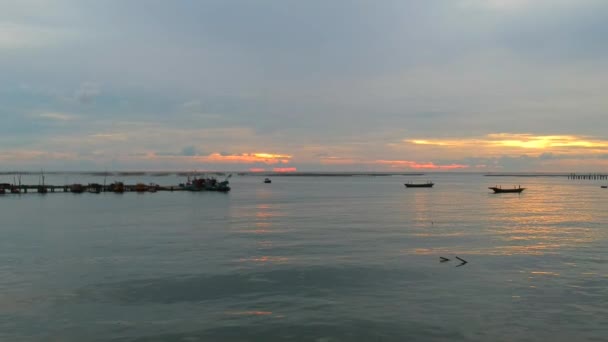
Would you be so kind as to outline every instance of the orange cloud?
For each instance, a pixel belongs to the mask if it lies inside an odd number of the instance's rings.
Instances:
[[[77,160],[77,155],[73,153],[54,152],[50,152],[34,150],[18,150],[14,151],[0,152],[0,161],[24,162],[36,160]]]
[[[275,167],[274,169],[273,167],[273,172],[285,173],[292,172],[296,172],[297,170],[297,168],[295,167]]]
[[[320,163],[326,165],[347,165],[356,164],[357,162],[356,160],[352,158],[334,157],[324,157],[320,159]]]
[[[432,162],[428,162],[420,163],[415,161],[397,160],[378,160],[374,163],[385,165],[389,165],[391,167],[405,167],[415,169],[424,169],[445,170],[462,169],[469,168],[469,165],[458,164],[442,165],[438,165]]]
[[[219,153],[213,153],[207,156],[199,156],[195,157],[197,161],[202,162],[218,163],[239,164],[259,163],[270,164],[288,163],[292,157],[291,155],[274,154],[266,153],[248,153],[228,155],[223,155]]]
[[[605,153],[608,149],[608,141],[589,137],[572,135],[537,135],[527,134],[493,133],[481,138],[463,139],[429,139],[425,140],[413,139],[404,140],[404,142],[421,146],[433,146],[442,148],[454,148],[469,149],[477,154],[480,152],[491,153],[516,154],[521,154],[523,150],[536,151],[535,153],[555,152],[566,153],[586,149],[595,153]]]

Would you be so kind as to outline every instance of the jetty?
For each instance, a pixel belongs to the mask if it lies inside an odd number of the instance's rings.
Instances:
[[[604,174],[593,173],[585,174],[581,174],[572,173],[568,174],[568,179],[573,180],[608,180],[608,175]]]
[[[210,189],[198,190],[189,189],[183,186],[160,186],[158,185],[154,186],[146,185],[143,188],[141,183],[136,184],[124,184],[122,190],[118,190],[114,184],[107,185],[105,186],[96,184],[82,185],[82,189],[79,184],[61,185],[20,185],[0,184],[0,189],[4,189],[7,194],[50,193],[67,193],[69,192],[77,194],[87,192],[93,193],[110,192],[122,193],[125,192],[152,192],[163,191],[167,192],[182,191],[213,191],[226,192],[224,191]]]
[[[45,184],[44,182],[36,185],[0,183],[0,195],[9,194],[21,194],[36,193],[40,194],[57,193],[68,193],[80,194],[85,192],[97,194],[104,192],[121,193],[129,192],[144,193],[148,192],[155,193],[160,191],[169,192],[180,191],[201,192],[206,191],[221,192],[228,193],[231,189],[229,185],[228,177],[223,181],[219,181],[214,178],[189,178],[187,183],[169,186],[162,186],[153,183],[149,184],[140,183],[132,184],[125,184],[122,182],[114,182],[108,185],[95,183],[90,183],[86,185],[80,184],[58,185]]]

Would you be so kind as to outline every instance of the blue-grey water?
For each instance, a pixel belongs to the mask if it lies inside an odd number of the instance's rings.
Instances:
[[[233,176],[231,193],[187,192],[72,194],[68,193],[8,195],[0,196],[0,341],[306,341],[323,342],[350,341],[608,341],[608,189],[600,189],[601,181],[574,181],[563,178],[502,178],[470,174],[431,174],[421,177],[273,177],[273,184],[263,184],[260,176]],[[48,183],[101,181],[96,177],[72,174],[47,176]],[[128,183],[144,180],[170,185],[182,181],[175,176],[149,177],[115,177]],[[486,187],[495,185],[528,187],[522,194],[491,194]],[[437,183],[433,189],[405,189],[403,182],[428,180]],[[456,256],[469,261],[462,267]],[[36,183],[35,175],[23,180]],[[439,256],[452,260],[441,263]]]

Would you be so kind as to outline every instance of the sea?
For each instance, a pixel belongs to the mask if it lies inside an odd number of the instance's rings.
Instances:
[[[453,173],[428,173],[421,176],[398,175],[302,176],[272,176],[272,184],[263,184],[264,175],[233,175],[230,192],[185,192],[73,194],[64,193],[0,195],[0,341],[14,342],[37,341],[187,342],[200,341],[300,341],[323,342],[354,341],[608,341],[608,189],[601,188],[608,180],[571,180],[566,177],[488,177],[481,174]],[[120,181],[132,184],[139,182],[175,185],[186,180],[177,174],[104,176],[68,173],[46,175],[46,184],[60,184]],[[488,186],[526,187],[521,194],[493,194]],[[434,181],[434,188],[406,188],[403,183]],[[40,175],[24,175],[21,182],[37,184]],[[12,182],[14,176],[3,174],[0,182]]]

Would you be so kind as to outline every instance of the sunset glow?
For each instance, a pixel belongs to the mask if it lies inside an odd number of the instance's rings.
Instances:
[[[297,170],[297,168],[295,167],[283,167],[279,168],[273,168],[273,172],[285,173],[296,172]]]
[[[249,164],[253,163],[276,164],[284,164],[288,163],[292,156],[287,155],[264,153],[248,153],[229,155],[225,155],[218,153],[213,153],[207,156],[199,156],[195,158],[200,162],[235,164]]]
[[[497,134],[489,134],[483,137],[478,138],[450,139],[405,140],[405,142],[417,146],[434,146],[439,148],[456,149],[466,153],[468,151],[469,155],[490,154],[501,154],[544,153],[551,152],[565,154],[578,154],[582,153],[591,154],[603,154],[608,153],[608,140],[604,140],[590,137],[570,135],[550,135],[514,134],[501,133]]]
[[[375,163],[383,165],[389,165],[394,168],[406,168],[417,169],[440,170],[444,170],[465,169],[470,167],[467,165],[456,164],[442,165],[438,165],[432,162],[420,162],[400,160],[379,160]]]

